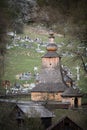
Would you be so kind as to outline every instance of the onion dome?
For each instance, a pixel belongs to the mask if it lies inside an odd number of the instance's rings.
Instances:
[[[57,45],[53,43],[49,44],[48,44],[46,49],[48,50],[46,51],[56,51],[57,49]]]

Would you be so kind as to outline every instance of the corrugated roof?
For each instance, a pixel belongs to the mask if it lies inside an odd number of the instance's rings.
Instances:
[[[27,105],[23,104],[25,105],[18,105],[20,104],[17,105],[23,113],[29,117],[39,117],[43,118],[48,117],[53,117],[54,116],[52,112],[51,112],[43,106],[38,104],[36,105]]]
[[[65,84],[61,83],[53,83],[49,82],[51,83],[40,83],[35,85],[37,86],[33,88],[32,91],[33,92],[63,92],[67,87]]]
[[[69,97],[67,96],[72,97],[79,97],[83,95],[79,89],[77,88],[69,87],[69,88],[64,91],[66,92],[63,92],[61,96],[65,97]]]

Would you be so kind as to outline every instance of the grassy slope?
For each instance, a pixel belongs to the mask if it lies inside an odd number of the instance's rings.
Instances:
[[[40,66],[40,58],[39,60],[40,56],[39,55],[37,56],[33,54],[35,53],[31,52],[28,50],[26,52],[26,49],[22,49],[16,48],[14,50],[10,50],[8,53],[7,57],[5,58],[7,59],[5,73],[4,79],[9,79],[11,81],[15,81],[15,76],[18,74],[26,72],[30,72],[33,73],[33,70],[34,66]],[[28,53],[30,52],[30,56],[27,55],[27,53]]]
[[[38,66],[39,70],[41,66],[41,57],[43,54],[38,53],[34,50],[36,49],[30,48],[32,49],[27,49],[20,47],[14,47],[14,48],[7,51],[5,66],[5,74],[3,78],[3,79],[7,79],[11,81],[12,82],[16,81],[15,76],[18,74],[25,72],[29,72],[30,71],[33,75],[34,71],[34,66]],[[38,37],[38,38],[42,39],[42,41],[47,42],[48,42],[48,36],[49,36],[48,32],[45,28],[43,29],[38,27],[34,28],[36,27],[32,27],[28,26],[30,27],[25,27],[24,30],[24,34],[21,35],[21,37],[25,37],[23,36],[28,35],[30,38],[34,39]],[[63,57],[61,60],[63,65],[64,65],[68,66],[71,70],[71,71],[75,77],[76,79],[76,66],[80,64],[81,64],[80,60],[75,61],[73,57]],[[87,77],[85,77],[82,69],[80,69],[80,74],[83,76],[80,76],[80,80],[81,79],[79,83],[80,87],[84,90],[83,91],[87,92],[86,83]],[[56,35],[58,34],[55,34],[55,42],[58,44],[62,42],[63,42],[67,44],[67,37],[65,40],[62,36],[61,38]],[[35,48],[38,46],[35,44],[33,44],[34,48]],[[61,53],[61,49],[59,50],[58,48],[58,53]],[[28,82],[30,82],[34,81],[32,80],[30,81]],[[63,49],[67,49],[65,48],[67,47],[63,48]],[[31,44],[29,43],[28,43],[26,44]],[[29,56],[27,55],[28,53],[29,55]],[[19,80],[18,82],[20,82]],[[45,48],[44,49],[45,51]]]

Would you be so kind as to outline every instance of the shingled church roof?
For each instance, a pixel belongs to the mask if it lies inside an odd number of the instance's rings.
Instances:
[[[47,83],[42,83],[36,84],[36,85],[35,89],[34,87],[32,91],[35,92],[63,92],[66,88],[65,84],[64,84],[60,82],[56,83],[49,82]]]
[[[57,52],[53,51],[51,51],[47,52],[44,56],[41,57],[44,58],[51,58],[60,57]]]
[[[62,77],[60,69],[60,66],[55,67],[57,68],[50,68],[52,69],[48,68],[42,68],[40,73],[39,76],[39,80],[42,84],[43,81],[43,83],[46,82],[44,83],[49,82],[53,82],[54,83],[61,82],[62,84],[63,80],[62,82]]]
[[[61,96],[66,97],[81,97],[83,95],[78,88],[74,87],[76,88],[70,87],[69,88],[64,91],[66,92],[63,92]]]

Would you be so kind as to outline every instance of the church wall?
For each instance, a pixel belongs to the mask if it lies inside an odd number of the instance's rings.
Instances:
[[[74,97],[73,97],[71,98],[70,99],[71,107],[74,107]]]
[[[35,101],[38,101],[43,100],[42,94],[39,92],[32,92],[31,95],[31,99]]]
[[[48,94],[44,92],[42,93],[38,92],[35,92],[31,93],[31,99],[35,101],[44,101],[49,99]]]
[[[75,102],[73,101],[75,101],[75,97],[70,98],[71,100],[70,99],[71,103],[71,107],[74,107],[75,106]],[[79,97],[77,97],[78,101],[78,107],[82,106],[81,105],[81,98]]]
[[[70,107],[74,107],[74,97],[69,97],[71,98],[67,97],[64,97],[62,101],[63,102],[69,102],[70,103]]]
[[[63,99],[62,97],[62,102],[65,102],[63,103],[67,102],[71,102],[69,97],[64,97]]]
[[[78,106],[81,106],[81,97],[79,97],[78,100]]]
[[[44,93],[36,92],[32,92],[31,95],[31,99],[35,101],[42,101],[49,100],[58,101],[62,101],[61,93],[52,93],[42,92]]]
[[[49,93],[49,100],[60,101],[62,101],[61,93]]]
[[[75,105],[74,100],[75,102],[75,97],[64,97],[62,100],[62,102],[70,102],[71,106],[70,104],[70,107],[74,107]],[[82,106],[81,105],[81,97],[77,97],[78,99],[78,107]]]
[[[47,68],[52,67],[56,67],[58,64],[59,60],[58,56],[57,58],[42,58],[42,66],[45,67],[49,67]]]
[[[61,93],[62,95],[61,91],[60,93],[55,93],[55,101],[62,101]]]

